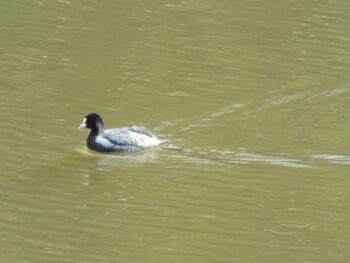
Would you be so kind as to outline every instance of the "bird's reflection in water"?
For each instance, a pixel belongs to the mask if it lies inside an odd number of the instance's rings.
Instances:
[[[149,163],[158,162],[158,155],[162,148],[151,148],[145,149],[141,151],[135,152],[119,152],[115,153],[105,154],[96,153],[87,149],[85,146],[77,150],[88,159],[86,167],[81,175],[81,185],[85,186],[89,186],[93,181],[100,180],[99,178],[103,172],[110,172],[116,169],[114,167],[126,168],[130,167],[135,167]]]

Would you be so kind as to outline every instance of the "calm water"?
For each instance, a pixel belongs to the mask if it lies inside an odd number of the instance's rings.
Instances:
[[[0,262],[312,262],[349,262],[350,254],[349,192],[350,188],[350,75],[350,2],[346,0],[300,1],[147,1],[15,1],[1,1],[0,32],[1,116],[0,205]],[[93,111],[101,113],[107,127],[118,127],[136,124],[145,125],[167,142],[161,147],[136,153],[103,155],[87,151],[85,144],[88,131],[76,131],[86,113]]]

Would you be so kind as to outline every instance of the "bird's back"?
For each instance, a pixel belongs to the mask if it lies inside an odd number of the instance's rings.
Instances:
[[[151,146],[155,146],[160,144],[160,140],[158,140],[156,136],[146,128],[142,126],[131,126],[133,127],[128,127],[113,129],[108,129],[103,132],[103,137],[105,138],[113,144],[117,146],[131,146],[143,148]]]

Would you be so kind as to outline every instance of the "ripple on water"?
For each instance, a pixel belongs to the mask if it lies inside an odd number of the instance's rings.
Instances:
[[[350,156],[348,155],[341,155],[323,154],[317,154],[311,156],[312,158],[324,160],[332,164],[350,165]]]
[[[300,159],[293,157],[273,155],[267,155],[255,153],[251,153],[243,149],[234,150],[228,149],[207,148],[203,147],[199,148],[187,149],[182,149],[180,156],[178,153],[175,158],[180,158],[189,163],[210,164],[230,163],[233,164],[261,164],[274,165],[286,167],[301,168],[313,168],[313,165],[308,161]]]

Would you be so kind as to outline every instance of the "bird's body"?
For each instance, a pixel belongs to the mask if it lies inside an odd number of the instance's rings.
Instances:
[[[121,151],[126,152],[137,151],[145,148],[159,145],[161,142],[155,135],[146,128],[142,126],[136,126],[120,128],[108,129],[104,130],[103,126],[103,122],[101,118],[98,114],[94,113],[90,113],[84,118],[83,122],[79,127],[79,129],[86,128],[90,128],[91,131],[87,139],[87,146],[91,149],[100,152],[110,152]]]

